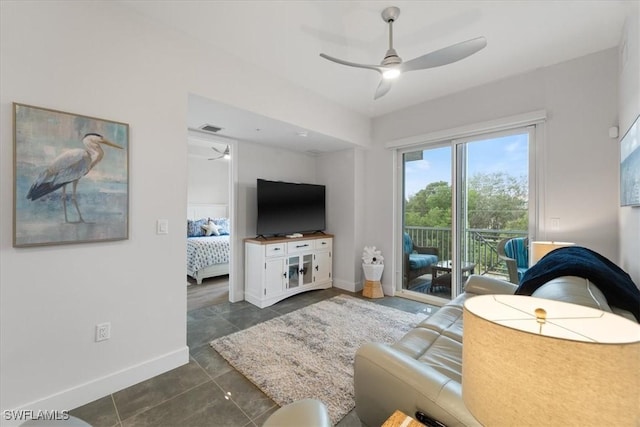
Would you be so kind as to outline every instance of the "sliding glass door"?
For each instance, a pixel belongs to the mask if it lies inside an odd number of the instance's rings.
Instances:
[[[527,236],[530,222],[529,201],[532,188],[530,184],[530,150],[534,127],[529,127],[498,133],[479,135],[470,138],[451,140],[401,151],[400,162],[403,201],[401,205],[403,262],[402,291],[434,298],[447,300],[459,294],[468,275],[476,273],[506,279],[506,267],[498,256],[497,245],[505,237]]]

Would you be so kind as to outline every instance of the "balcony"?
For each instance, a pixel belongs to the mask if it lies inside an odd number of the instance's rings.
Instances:
[[[514,237],[524,237],[528,235],[527,231],[521,230],[467,229],[462,239],[461,252],[463,262],[475,263],[474,273],[508,280],[508,273],[505,263],[498,258],[497,246],[502,239]],[[438,247],[440,260],[451,260],[452,233],[450,228],[407,226],[405,230],[411,237],[416,246]],[[421,280],[425,286],[416,287],[420,293],[428,289],[433,291],[430,286],[426,286],[431,280],[425,278]],[[446,290],[446,295],[439,295],[449,298],[451,290]],[[407,289],[407,284],[403,284],[403,288]]]

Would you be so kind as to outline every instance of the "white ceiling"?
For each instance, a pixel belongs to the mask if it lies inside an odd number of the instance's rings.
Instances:
[[[164,1],[124,0],[122,3],[163,24],[172,27],[234,55],[332,101],[370,117],[374,117],[455,92],[616,46],[619,42],[624,20],[640,2],[636,0],[618,0],[453,1]],[[412,72],[401,76],[387,95],[374,101],[373,97],[379,78],[375,71],[339,65],[319,57],[320,53],[359,63],[378,64],[387,49],[387,25],[379,15],[386,6],[398,6],[402,12],[394,25],[394,46],[404,61],[464,40],[485,35],[488,46],[476,54],[456,63],[433,69]],[[293,141],[301,137],[289,137],[299,130],[278,122],[260,122],[261,118],[238,110],[217,118],[213,124],[227,128],[242,127],[242,132],[226,135],[245,140],[248,133],[255,140],[281,140],[283,132]],[[328,140],[322,142],[332,149],[340,148],[340,142]],[[211,102],[211,114],[219,113],[224,106]],[[266,135],[272,127],[278,135]]]

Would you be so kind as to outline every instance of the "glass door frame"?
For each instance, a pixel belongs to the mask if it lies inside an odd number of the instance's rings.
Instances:
[[[402,239],[404,228],[404,153],[423,149],[436,148],[450,145],[455,153],[455,141],[464,141],[474,139],[484,139],[491,135],[507,132],[519,133],[526,129],[529,133],[529,232],[532,240],[540,237],[540,230],[544,230],[544,200],[540,195],[544,190],[544,163],[538,160],[544,158],[546,110],[539,110],[528,113],[496,120],[405,138],[387,143],[384,147],[393,150],[394,176],[394,205],[393,210],[394,232],[394,280],[393,287],[396,295],[410,299],[414,299],[438,305],[444,305],[449,300],[429,295],[423,295],[403,289],[403,250]],[[452,239],[452,262],[457,263],[459,258],[457,236],[460,232],[458,224],[451,232],[456,235]],[[457,215],[458,205],[458,188],[452,188],[452,200],[456,201],[452,207],[452,215]],[[455,162],[458,156],[452,153],[453,170],[452,183],[456,176],[458,167]],[[457,267],[455,281],[452,285],[452,292],[461,278],[461,268]]]
[[[505,130],[480,134],[468,137],[451,140],[452,152],[452,182],[456,181],[452,188],[452,263],[454,267],[452,274],[451,299],[455,298],[458,294],[462,292],[463,280],[461,265],[460,241],[466,234],[459,214],[464,212],[463,206],[467,201],[463,199],[465,193],[462,189],[468,177],[465,163],[467,159],[466,144],[486,140],[522,134],[528,134],[528,236],[535,236],[535,226],[538,221],[536,173],[536,127],[531,125]]]

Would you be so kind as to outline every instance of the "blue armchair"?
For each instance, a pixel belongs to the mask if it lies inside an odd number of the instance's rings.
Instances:
[[[507,266],[509,276],[509,280],[511,283],[518,284],[529,267],[528,238],[524,237],[519,237],[517,238],[510,238],[504,239],[498,243],[497,251],[500,259],[504,260]]]
[[[404,268],[405,282],[407,285],[414,279],[423,275],[431,273],[431,266],[439,261],[439,252],[438,248],[432,247],[424,247],[416,246],[408,233],[404,233],[403,239],[404,255]]]

